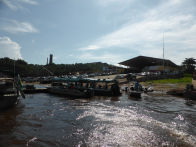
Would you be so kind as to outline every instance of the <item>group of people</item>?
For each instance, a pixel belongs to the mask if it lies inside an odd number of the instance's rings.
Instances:
[[[131,87],[130,90],[135,91],[142,91],[143,89],[141,84],[137,81],[133,84],[135,85]]]
[[[132,87],[129,89],[132,91],[138,91],[149,92],[153,92],[153,88],[151,86],[147,87],[143,87],[137,80]]]

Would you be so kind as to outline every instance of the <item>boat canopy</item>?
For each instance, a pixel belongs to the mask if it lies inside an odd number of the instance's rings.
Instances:
[[[87,78],[79,78],[75,77],[77,78],[53,78],[52,81],[55,82],[82,82],[80,83],[84,82],[83,83],[99,82],[112,83],[116,83],[117,81],[118,80],[110,79],[101,79]]]

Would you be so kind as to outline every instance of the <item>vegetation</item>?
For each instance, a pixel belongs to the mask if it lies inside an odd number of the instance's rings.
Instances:
[[[68,64],[59,64],[43,65],[39,65],[29,64],[25,61],[20,59],[18,60],[13,60],[6,57],[4,58],[0,58],[0,75],[3,74],[3,75],[12,76],[14,75],[14,64],[15,66],[15,74],[19,74],[23,77],[30,76],[34,77],[37,76],[49,76],[53,75],[58,76],[63,75],[74,74],[79,72],[81,74],[85,73],[89,74],[90,73],[101,72],[103,71],[103,67],[107,67],[111,69],[114,68],[116,69],[116,67],[112,65],[110,65],[106,63],[97,62],[93,63],[89,63],[83,64],[84,63]]]
[[[185,58],[185,59],[182,64],[184,68],[186,73],[193,74],[194,70],[195,70],[196,60],[196,59],[192,58]]]
[[[192,80],[192,76],[189,75],[191,74],[184,74],[186,75],[182,78],[178,79],[165,79],[159,80],[148,81],[146,82],[150,82],[154,84],[191,84]]]

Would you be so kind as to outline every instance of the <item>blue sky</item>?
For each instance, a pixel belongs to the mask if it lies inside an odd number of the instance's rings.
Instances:
[[[38,64],[45,64],[50,53],[54,54],[54,62],[58,64],[62,63],[66,64],[94,62],[106,62],[112,64],[116,64],[122,61],[141,55],[162,58],[163,38],[163,31],[165,38],[165,57],[180,65],[185,58],[196,57],[196,0],[38,0],[0,0],[0,57],[9,57],[13,59],[21,58],[29,63]]]

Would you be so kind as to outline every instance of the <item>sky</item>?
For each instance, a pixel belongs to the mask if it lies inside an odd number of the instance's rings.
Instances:
[[[196,58],[196,0],[0,0],[0,58],[7,57],[14,59],[22,59],[33,64],[46,64],[48,55],[53,53],[54,59],[54,63],[59,64],[89,63],[90,62],[104,62],[116,65],[120,62],[133,58],[139,55],[159,58],[163,58],[163,35],[164,41],[165,58],[170,60],[179,65],[182,63],[185,58]]]

